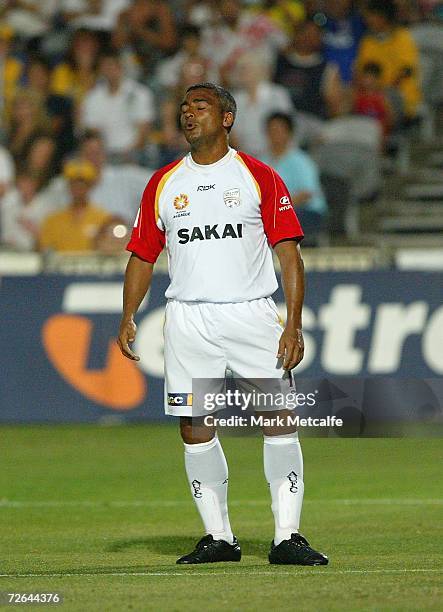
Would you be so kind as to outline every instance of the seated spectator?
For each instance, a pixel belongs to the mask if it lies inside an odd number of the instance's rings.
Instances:
[[[209,59],[203,55],[201,47],[201,37],[199,28],[192,25],[186,25],[181,29],[180,36],[180,47],[178,52],[171,57],[160,61],[158,65],[157,76],[158,84],[165,88],[170,89],[175,88],[179,85],[184,69],[192,78],[193,82],[202,82],[205,80],[212,82],[218,82],[218,77],[217,72],[214,66],[211,66]]]
[[[100,41],[96,33],[85,29],[79,29],[73,35],[67,55],[66,60],[55,67],[52,74],[51,83],[51,91],[55,94],[72,98],[76,106],[80,105],[87,92],[92,89],[96,82],[97,78],[97,69],[100,50]]]
[[[42,133],[46,134],[50,133],[50,122],[45,110],[43,102],[40,98],[25,90],[18,92],[15,96],[12,103],[7,140],[7,146],[14,159],[16,164],[23,164],[27,156],[30,147],[35,138]]]
[[[62,252],[85,252],[94,250],[95,239],[103,224],[109,220],[109,214],[91,203],[90,196],[91,187],[96,179],[96,172],[93,165],[85,161],[74,160],[65,164],[64,173],[65,177],[69,182],[69,187],[71,199],[68,207],[64,210],[49,215],[43,223],[39,236],[39,248],[43,251],[50,250]]]
[[[215,18],[215,8],[213,0],[185,0],[183,9],[184,11],[184,22],[188,23],[200,28],[208,26],[209,27]]]
[[[122,11],[128,8],[131,0],[59,0],[59,9],[61,17],[65,23],[74,28],[84,28],[92,30],[99,30],[110,32],[115,28],[119,15]]]
[[[58,169],[58,160],[56,159],[57,145],[56,140],[49,134],[40,134],[33,139],[29,146],[28,152],[23,165],[30,173],[38,177],[40,181],[40,188],[46,186],[50,179],[54,177]],[[20,168],[23,166],[20,163]]]
[[[103,135],[107,152],[112,156],[113,161],[121,163],[133,161],[138,162],[143,154],[152,122],[154,118],[154,101],[152,92],[149,88],[129,78],[125,78],[122,63],[118,53],[108,52],[101,58],[100,71],[103,79],[86,97],[82,106],[81,117],[81,124],[83,128],[91,128],[98,129]]]
[[[1,209],[1,237],[0,242],[5,246],[18,250],[31,251],[35,249],[40,224],[43,217],[52,210],[45,206],[44,202],[38,199],[38,193],[40,186],[40,179],[27,169],[17,173],[16,184],[9,188],[3,199]]]
[[[275,169],[282,178],[287,186],[298,217],[308,239],[317,235],[322,230],[327,212],[327,204],[321,188],[318,170],[315,163],[309,156],[294,145],[294,125],[290,116],[283,113],[274,113],[267,119],[267,131],[269,146],[269,154],[263,157],[263,161]]]
[[[383,87],[381,85],[381,69],[378,64],[368,63],[362,67],[361,71],[356,76],[356,82],[353,93],[352,113],[367,116],[376,119],[380,124],[385,139],[389,133],[392,122],[392,113],[391,108]]]
[[[16,93],[23,70],[23,66],[21,62],[11,54],[11,46],[14,34],[12,29],[5,24],[0,22],[0,114],[0,128],[3,119],[8,118],[11,103]]]
[[[96,173],[96,178],[91,186],[90,197],[93,202],[111,215],[118,216],[126,223],[132,224],[137,213],[142,195],[148,181],[152,174],[150,170],[131,164],[109,165],[102,137],[97,130],[87,130],[81,139],[78,154],[79,158],[86,161],[94,166]],[[65,205],[69,203],[70,195],[68,183],[62,175],[54,180],[48,189],[48,193],[53,201]]]
[[[288,93],[283,87],[268,80],[266,67],[258,54],[246,53],[239,61],[236,81],[240,84],[240,88],[235,94],[237,105],[237,116],[232,135],[236,138],[240,148],[257,157],[263,155],[267,149],[266,126],[266,118],[272,113],[277,111],[292,114],[294,109]]]
[[[128,9],[120,13],[112,38],[112,45],[121,52],[130,49],[138,58],[143,68],[144,77],[152,78],[158,61],[164,58],[176,48],[176,28],[173,14],[168,2],[161,0],[133,0]]]
[[[50,85],[51,71],[48,62],[44,59],[40,57],[32,57],[28,63],[26,72],[27,84],[27,89],[33,94],[42,99],[45,107],[46,113],[50,120],[51,132],[57,140],[57,155],[60,159],[73,150],[74,146],[74,126],[73,103],[70,97],[50,92]]]
[[[14,180],[15,176],[15,167],[14,162],[11,156],[6,148],[0,146],[0,205],[3,197],[12,184]]]
[[[325,119],[336,115],[341,111],[343,100],[341,83],[337,66],[328,62],[321,53],[322,41],[321,29],[314,21],[308,20],[297,26],[295,35],[289,48],[278,55],[274,77],[274,81],[287,88],[296,110],[312,115],[319,119]]]
[[[180,113],[179,108],[183,99],[183,95],[188,87],[198,82],[205,82],[210,80],[211,76],[207,71],[209,70],[209,64],[201,58],[194,61],[184,62],[182,64],[177,85],[166,90],[166,94],[160,105],[160,118],[161,128],[157,136],[159,159],[156,165],[160,166],[165,165],[183,155],[189,150],[189,146],[180,127],[179,118]],[[197,72],[200,76],[197,80],[196,76]]]
[[[417,47],[408,29],[398,25],[396,20],[397,10],[394,0],[369,0],[364,16],[371,32],[363,38],[358,55],[356,69],[360,70],[365,64],[372,63],[378,64],[381,69],[381,84],[386,88],[390,88],[402,98],[404,116],[408,121],[416,116],[421,97],[418,66],[419,62]],[[391,104],[395,104],[393,99]]]
[[[261,5],[259,10],[270,18],[276,25],[276,26],[287,34],[288,38],[293,38],[295,28],[305,17],[305,9],[302,1],[298,0],[264,0]]]
[[[359,46],[361,39],[364,34],[366,29],[364,21],[360,14],[355,8],[355,4],[354,0],[326,0],[325,6],[326,20],[324,27],[324,54],[326,61],[336,64],[338,66],[342,82],[346,85],[351,83],[353,76],[353,67],[358,51]]]
[[[10,0],[6,2],[2,17],[14,30],[21,39],[27,39],[27,40],[40,38],[50,31],[52,20],[55,15],[57,8],[57,0]]]
[[[232,78],[237,64],[243,53],[250,51],[259,52],[264,58],[268,66],[273,66],[277,52],[287,44],[287,35],[266,14],[243,10],[241,0],[223,0],[215,5],[217,7],[216,22],[202,30],[203,46],[203,52],[217,68],[221,77],[221,81],[228,86],[232,86]]]

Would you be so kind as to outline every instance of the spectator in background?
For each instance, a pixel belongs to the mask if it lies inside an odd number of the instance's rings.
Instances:
[[[391,89],[391,104],[395,107],[395,94],[400,97],[403,107],[403,114],[407,122],[416,116],[421,97],[419,82],[419,60],[417,47],[409,31],[405,28],[397,24],[397,10],[394,0],[369,0],[364,15],[371,32],[363,38],[358,54],[356,68],[360,71],[365,64],[372,63],[379,65],[381,70],[381,84],[386,88]]]
[[[6,148],[0,145],[0,205],[3,197],[13,182],[15,177],[15,169],[14,162],[10,154]]]
[[[142,66],[143,77],[150,79],[153,75],[158,61],[162,59],[173,51],[176,46],[176,28],[173,14],[167,1],[160,0],[133,0],[132,4],[124,11],[120,15],[112,37],[113,46],[121,52],[130,49],[137,57]]]
[[[160,61],[158,65],[156,80],[160,86],[169,90],[176,88],[181,82],[185,70],[189,78],[194,82],[202,82],[208,80],[211,82],[218,82],[218,76],[215,66],[211,65],[210,61],[202,52],[201,36],[199,27],[187,24],[180,29],[180,44],[178,52],[171,57]]]
[[[307,20],[298,26],[294,37],[288,49],[278,55],[274,77],[274,81],[287,88],[295,108],[303,117],[303,121],[308,124],[313,136],[321,126],[319,122],[337,115],[342,111],[343,101],[343,94],[341,82],[337,66],[327,61],[322,54],[322,35],[320,27],[313,20]]]
[[[103,78],[86,97],[82,106],[81,119],[81,127],[86,128],[95,128],[100,131],[104,139],[107,152],[111,157],[111,161],[119,163],[128,162],[139,162],[142,158],[151,126],[154,119],[154,99],[151,90],[147,87],[129,78],[125,78],[121,58],[117,52],[109,51],[103,55],[100,64],[100,73]]]
[[[100,40],[96,33],[85,29],[79,29],[73,35],[67,55],[66,60],[59,64],[53,71],[51,82],[51,91],[55,94],[71,98],[76,106],[78,108],[87,92],[90,91],[95,84],[97,79],[97,70],[100,51],[101,49]]]
[[[17,173],[16,183],[8,189],[3,199],[1,210],[1,244],[17,250],[30,251],[35,250],[39,229],[39,225],[49,210],[37,197],[40,186],[40,178],[26,169]]]
[[[240,148],[257,157],[261,157],[267,149],[266,124],[266,118],[272,113],[278,111],[290,114],[294,111],[289,94],[283,87],[269,81],[266,66],[259,54],[250,52],[243,55],[238,63],[236,80],[241,86],[239,90],[234,93],[237,104],[237,116],[233,134]]]
[[[42,133],[36,136],[30,143],[27,155],[23,163],[19,164],[20,168],[24,167],[32,174],[39,178],[40,188],[44,187],[55,174],[59,168],[56,158],[57,146],[55,138],[49,134]]]
[[[0,119],[7,120],[11,102],[17,90],[23,70],[23,66],[21,62],[11,54],[11,46],[13,38],[13,31],[8,25],[0,22]],[[0,120],[0,128],[2,122]]]
[[[286,33],[290,40],[294,35],[296,26],[305,19],[305,9],[302,1],[298,0],[264,0],[260,5],[259,10],[266,15],[275,23],[278,28]]]
[[[326,0],[325,7],[326,21],[324,27],[324,54],[326,61],[333,63],[338,66],[342,82],[346,85],[350,85],[353,77],[353,66],[357,55],[360,42],[366,30],[365,24],[363,18],[356,9],[354,0]]]
[[[182,31],[182,49],[169,60],[164,60],[159,64],[158,79],[159,83],[165,85],[163,100],[161,101],[160,112],[161,130],[158,136],[159,165],[165,165],[188,151],[188,145],[179,124],[179,107],[183,97],[183,93],[188,87],[197,82],[218,82],[217,70],[209,60],[202,54],[200,32],[195,26],[185,26]]]
[[[74,160],[65,164],[64,175],[68,181],[71,199],[68,207],[62,211],[51,214],[44,220],[39,236],[39,247],[41,251],[52,250],[62,252],[85,252],[95,250],[95,240],[101,228],[109,219],[110,215],[105,211],[93,205],[90,199],[90,190],[96,179],[96,171],[93,165],[85,161]]]
[[[86,132],[82,137],[79,150],[80,157],[93,165],[98,175],[91,191],[91,199],[98,204],[106,211],[116,217],[120,217],[132,225],[137,213],[142,195],[147,183],[154,171],[134,165],[124,164],[116,166],[108,164],[103,140],[99,132],[92,130]]]
[[[34,140],[38,135],[50,133],[50,122],[45,110],[42,100],[31,92],[24,90],[17,93],[12,102],[11,113],[7,138],[7,145],[9,150],[13,157],[16,164],[22,164],[27,156],[31,145]]]
[[[111,215],[122,218],[125,223],[133,223],[138,210],[142,194],[153,171],[134,165],[125,164],[117,165],[109,165],[102,137],[99,131],[90,129],[86,131],[80,140],[78,158],[84,160],[93,165],[97,174],[91,186],[90,197],[93,202]],[[61,175],[55,179],[48,190],[48,195],[54,203],[65,205],[69,203],[70,195],[68,181]]]
[[[217,5],[217,18],[214,24],[205,28],[202,33],[204,53],[219,70],[221,81],[228,86],[237,85],[232,80],[237,64],[243,53],[253,50],[260,53],[269,66],[273,66],[278,50],[284,47],[288,40],[285,34],[266,14],[243,10],[240,0],[222,0]]]
[[[129,6],[131,0],[59,0],[59,9],[64,22],[75,28],[85,28],[91,30],[111,31],[115,28],[119,14]]]
[[[185,0],[183,9],[184,11],[184,21],[200,28],[210,26],[215,18],[215,2],[212,0]]]
[[[283,113],[275,113],[269,116],[266,123],[269,147],[269,152],[261,159],[276,170],[287,186],[298,217],[307,238],[314,237],[323,229],[327,211],[327,204],[321,188],[318,169],[315,163],[309,156],[294,145],[294,125],[290,116]]]
[[[28,63],[26,72],[27,82],[27,89],[34,95],[42,99],[45,107],[46,113],[50,120],[51,132],[57,140],[57,157],[61,159],[74,148],[74,128],[73,105],[71,98],[59,94],[51,93],[50,88],[50,84],[51,72],[49,64],[46,60],[40,57],[32,57]]]
[[[352,112],[355,114],[367,116],[374,118],[380,123],[385,140],[388,135],[392,124],[392,111],[387,97],[381,83],[381,69],[378,64],[368,63],[363,66],[356,74],[355,85],[353,89]]]
[[[57,0],[3,0],[3,6],[0,10],[0,16],[16,33],[20,38],[32,43],[32,46],[37,46],[39,39],[50,31],[52,21],[57,9]]]

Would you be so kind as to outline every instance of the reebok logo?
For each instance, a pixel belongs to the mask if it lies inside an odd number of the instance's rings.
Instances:
[[[200,185],[197,187],[197,191],[205,191],[215,189],[215,184],[210,184],[212,185]]]

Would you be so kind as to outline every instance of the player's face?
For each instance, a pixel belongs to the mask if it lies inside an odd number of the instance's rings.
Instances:
[[[212,91],[205,89],[196,89],[187,93],[185,98],[180,107],[180,124],[186,139],[192,145],[196,145],[200,142],[208,141],[219,133],[224,130],[224,117],[221,111],[218,99]]]

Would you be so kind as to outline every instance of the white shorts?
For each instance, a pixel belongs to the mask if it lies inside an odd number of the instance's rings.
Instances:
[[[282,359],[277,360],[278,345],[283,329],[281,318],[273,300],[269,297],[245,302],[231,303],[184,302],[169,300],[166,307],[164,332],[165,386],[165,414],[177,416],[197,416],[196,406],[192,406],[193,378],[204,379],[208,378],[224,379],[228,370],[235,378],[250,379],[281,379],[288,374],[282,369]]]

